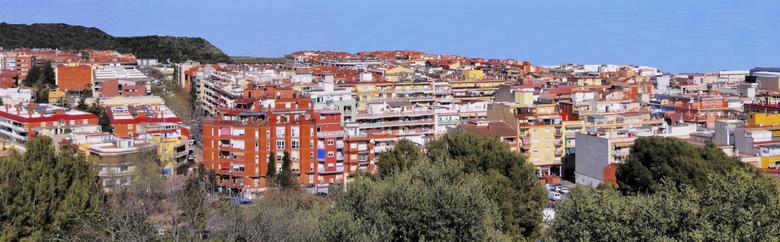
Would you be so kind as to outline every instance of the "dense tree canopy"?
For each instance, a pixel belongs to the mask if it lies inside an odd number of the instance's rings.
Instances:
[[[347,192],[336,197],[334,207],[328,214],[324,220],[322,232],[327,241],[472,241],[478,240],[499,241],[509,239],[500,232],[499,216],[497,207],[485,194],[486,190],[479,176],[468,175],[464,173],[463,162],[452,160],[435,163],[420,161],[414,166],[385,179],[359,179],[350,185]]]
[[[44,137],[29,140],[26,145],[26,151],[22,156],[13,151],[9,157],[0,158],[0,207],[0,241],[13,241],[21,239],[29,239],[34,242],[49,239],[70,232],[82,222],[97,219],[102,205],[103,194],[102,189],[97,180],[97,174],[83,155],[78,155],[67,149],[58,153],[53,148],[51,139]]]
[[[115,37],[95,28],[63,24],[14,24],[0,23],[0,46],[8,49],[15,48],[47,48],[69,50],[83,50],[87,49],[108,50],[115,50],[125,53],[132,53],[141,58],[154,58],[162,61],[181,62],[188,60],[193,60],[205,63],[228,63],[232,60],[219,49],[204,39],[200,38],[161,36]]]
[[[652,194],[624,195],[610,189],[601,189],[581,188],[573,190],[571,197],[561,202],[557,208],[555,218],[547,234],[555,241],[776,241],[780,236],[780,223],[776,219],[780,214],[780,200],[777,182],[771,178],[742,169],[730,169],[725,175],[712,174],[705,177],[702,188],[698,189],[685,185],[681,187],[669,181],[656,185],[656,192]]]
[[[493,137],[483,136],[477,136],[461,132],[451,132],[430,143],[428,147],[428,157],[435,162],[451,159],[459,160],[464,162],[464,173],[481,176],[486,190],[487,196],[498,205],[501,219],[501,230],[515,237],[534,237],[539,235],[542,216],[542,210],[547,200],[544,188],[540,186],[533,166],[525,161],[523,156],[510,150],[507,145]]]
[[[631,194],[655,191],[661,183],[661,180],[666,179],[676,184],[698,187],[705,186],[708,174],[722,174],[736,167],[745,167],[740,161],[725,154],[710,143],[703,147],[697,147],[679,139],[664,137],[642,137],[637,139],[626,162],[620,164],[616,175],[619,189],[625,193]]]
[[[406,139],[402,139],[391,149],[380,155],[377,159],[377,174],[383,178],[389,177],[393,175],[409,168],[414,165],[415,162],[419,162],[423,157],[419,147],[412,142]]]

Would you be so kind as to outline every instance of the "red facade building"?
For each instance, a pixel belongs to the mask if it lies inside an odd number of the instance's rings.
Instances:
[[[256,102],[252,109],[223,108],[221,113],[214,119],[204,121],[202,133],[203,145],[203,158],[205,167],[215,171],[218,177],[216,182],[219,186],[240,191],[259,191],[266,186],[267,163],[269,155],[273,156],[276,163],[276,168],[281,169],[284,152],[289,153],[292,161],[291,169],[298,177],[299,184],[314,184],[317,180],[317,164],[315,154],[315,144],[317,140],[315,128],[316,114],[313,110],[310,100],[306,98],[277,98],[270,101]]]

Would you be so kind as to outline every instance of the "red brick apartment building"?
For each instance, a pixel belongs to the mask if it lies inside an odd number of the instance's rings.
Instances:
[[[259,191],[266,186],[267,163],[269,154],[273,155],[276,162],[277,170],[281,168],[283,155],[285,151],[289,153],[292,161],[292,171],[297,174],[299,183],[304,184],[314,184],[317,180],[317,161],[315,155],[315,145],[317,141],[316,124],[317,115],[314,111],[309,98],[276,98],[271,101],[265,100],[263,105],[259,101],[250,109],[223,108],[215,119],[205,120],[202,125],[203,153],[204,166],[209,169],[215,170],[218,176],[217,182],[220,186],[241,191]]]
[[[318,165],[317,169],[318,179],[317,184],[343,183],[345,171],[344,156],[344,137],[345,133],[343,128],[340,123],[340,112],[336,111],[320,111],[316,120],[317,148],[317,157]]]
[[[55,78],[58,89],[64,91],[81,91],[86,89],[90,89],[90,86],[93,78],[92,67],[89,65],[67,66],[63,65],[56,68],[56,78]]]

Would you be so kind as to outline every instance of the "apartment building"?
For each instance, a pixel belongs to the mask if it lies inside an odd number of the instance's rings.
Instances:
[[[33,128],[42,127],[51,127],[82,124],[97,124],[99,118],[95,115],[90,113],[60,107],[47,104],[27,103],[12,106],[8,105],[0,107],[0,139],[16,144],[23,144],[30,138],[34,136]]]
[[[336,111],[318,111],[316,120],[317,156],[317,183],[322,184],[343,183],[349,170],[345,166],[345,155],[344,151],[345,145],[345,133],[341,123],[340,112]]]
[[[630,149],[634,142],[636,137],[627,131],[623,130],[605,129],[607,130],[596,130],[592,132],[584,132],[576,133],[576,147],[577,153],[575,157],[575,183],[589,186],[596,187],[610,177],[615,175],[609,173],[611,164],[617,164],[622,162],[627,158],[630,153]]]
[[[780,114],[756,113],[751,113],[748,117],[747,122],[742,126],[737,126],[733,132],[733,140],[735,148],[739,154],[743,154],[749,156],[760,157],[760,161],[758,167],[763,169],[772,168],[777,168],[780,164]]]
[[[74,64],[72,65],[60,65],[56,67],[55,72],[55,80],[58,90],[65,91],[65,92],[72,91],[77,91],[90,90],[93,82],[93,72],[91,65],[82,65]]]
[[[132,137],[142,133],[141,124],[166,123],[181,124],[182,120],[178,117],[169,109],[164,105],[125,105],[121,106],[111,106],[106,108],[106,113],[109,117],[111,124],[114,129],[114,134],[119,137]]]
[[[289,153],[292,161],[292,170],[298,177],[299,184],[313,184],[318,180],[317,175],[318,163],[315,157],[315,143],[317,142],[316,123],[317,116],[312,107],[311,100],[307,98],[279,98],[265,102],[261,105],[255,105],[255,109],[224,109],[216,118],[203,121],[203,156],[205,168],[215,170],[219,178],[217,182],[221,187],[237,191],[252,192],[262,191],[266,186],[267,162],[270,154],[275,160],[277,169],[281,169],[284,152]]]
[[[369,104],[366,112],[358,112],[353,116],[354,121],[345,124],[345,128],[349,136],[361,135],[362,133],[371,134],[383,134],[396,136],[409,139],[421,143],[433,136],[435,132],[435,128],[434,111],[426,107],[415,105],[407,101],[397,101],[395,102],[386,102],[373,104]]]
[[[350,135],[345,138],[345,145],[344,149],[345,157],[345,166],[350,177],[353,177],[360,173],[368,173],[376,171],[376,158],[380,155],[393,147],[396,142],[401,139],[398,136],[390,134],[370,134],[362,133],[364,134]]]
[[[96,98],[97,97],[130,96],[138,96],[141,92],[144,95],[151,95],[151,79],[135,67],[131,66],[99,66],[94,69],[92,83],[93,92]]]

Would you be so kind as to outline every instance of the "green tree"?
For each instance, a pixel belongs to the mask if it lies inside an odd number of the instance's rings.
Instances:
[[[532,165],[526,162],[523,156],[510,150],[507,145],[493,137],[472,135],[462,132],[451,132],[429,143],[427,156],[435,162],[451,159],[463,161],[465,173],[481,176],[486,187],[488,197],[497,204],[500,212],[501,230],[517,239],[524,237],[534,237],[539,236],[543,208],[547,203],[546,193],[543,187],[538,184],[538,178]]]
[[[373,179],[361,177],[351,184],[347,192],[337,194],[334,201],[334,208],[328,211],[321,223],[322,238],[327,241],[505,241],[510,239],[500,231],[499,215],[496,205],[486,196],[484,186],[479,176],[464,174],[463,162],[453,160],[434,162],[422,161],[411,167],[392,176],[381,179]]]
[[[273,153],[269,153],[268,158],[267,165],[266,182],[268,187],[270,188],[275,186],[277,178],[276,169],[276,164],[275,157]]]
[[[89,107],[86,103],[86,99],[84,95],[82,95],[79,99],[79,101],[76,107],[77,110],[82,111],[88,112]]]
[[[710,143],[703,147],[697,147],[679,139],[664,137],[642,137],[637,139],[626,162],[619,165],[616,176],[619,188],[622,192],[630,194],[649,192],[654,192],[662,179],[667,179],[676,184],[686,185],[700,188],[707,183],[704,182],[709,174],[723,174],[734,167],[745,167],[739,160],[729,157]]]
[[[297,176],[293,173],[291,168],[292,162],[290,159],[289,153],[285,151],[284,153],[283,160],[280,172],[278,178],[278,184],[282,189],[287,190],[294,190],[299,188],[297,180]]]
[[[33,65],[28,72],[25,78],[23,79],[22,84],[25,86],[29,87],[33,87],[39,79],[41,75],[42,70],[41,70],[40,66],[36,65],[33,64]]]
[[[38,137],[28,141],[26,145],[26,152],[21,155],[14,152],[8,157],[0,158],[0,217],[0,241],[32,240],[31,241],[49,240],[75,229],[85,221],[93,221],[99,218],[99,209],[102,203],[103,191],[94,169],[84,156],[73,153],[66,149],[59,153],[55,153],[50,137]]]
[[[710,174],[705,179],[705,184],[699,189],[685,185],[680,186],[669,180],[662,181],[653,194],[625,195],[610,189],[577,188],[572,191],[570,198],[563,200],[558,206],[548,234],[552,241],[739,241],[775,241],[780,235],[780,223],[776,219],[780,212],[780,201],[778,183],[771,178],[744,169],[734,168],[724,174]]]
[[[54,87],[56,84],[55,75],[54,70],[50,61],[48,61],[44,63],[44,64],[41,71],[41,75],[39,78],[39,83],[41,83],[47,86],[48,87]]]
[[[409,168],[417,162],[419,162],[423,157],[419,147],[407,139],[402,139],[391,149],[381,154],[377,159],[377,174],[383,178],[391,176]]]
[[[98,117],[98,124],[102,127],[102,131],[106,132],[113,133],[113,127],[111,124],[110,118],[107,113],[106,113],[104,108],[100,108],[101,111],[99,112]]]
[[[37,90],[36,95],[35,102],[40,103],[48,103],[49,101],[49,94],[50,90],[49,87],[43,86],[42,86]]]

